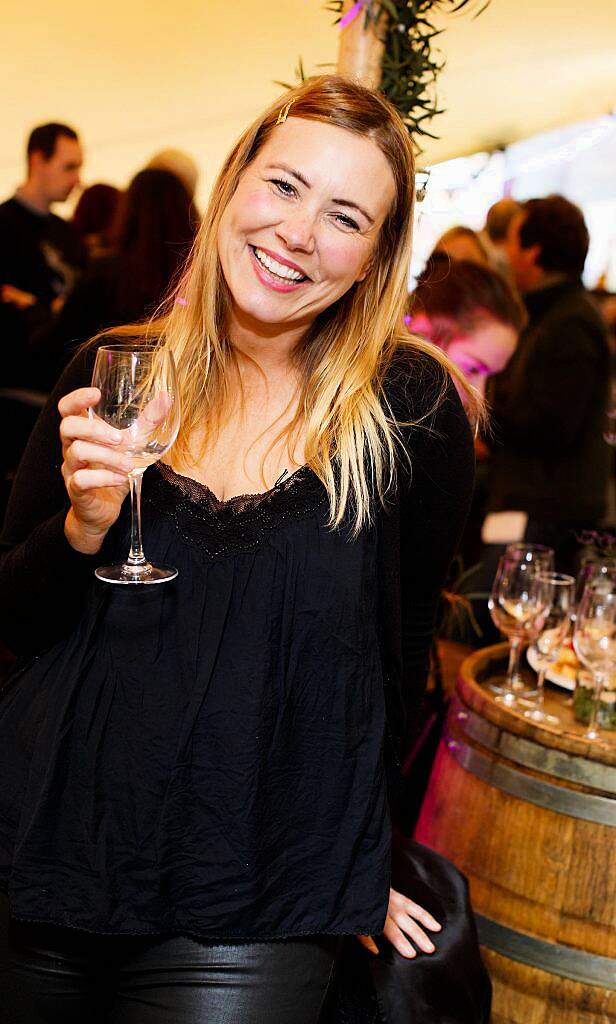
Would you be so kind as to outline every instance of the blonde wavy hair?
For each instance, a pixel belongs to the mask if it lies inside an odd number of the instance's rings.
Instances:
[[[197,464],[228,408],[230,372],[236,358],[226,333],[230,296],[218,256],[217,237],[220,220],[237,187],[240,177],[275,130],[279,112],[292,102],[288,116],[330,124],[372,140],[387,158],[395,183],[395,199],[379,234],[367,276],[316,318],[295,352],[300,381],[296,416],[280,435],[288,444],[304,430],[305,462],[324,484],[329,498],[331,526],[337,526],[349,513],[354,534],[372,520],[374,492],[382,501],[394,484],[399,429],[383,392],[383,380],[397,350],[425,351],[465,387],[469,385],[444,353],[430,343],[409,334],[403,322],[411,251],[415,190],[413,145],[407,129],[394,107],[382,96],[339,76],[327,75],[308,80],[279,98],[243,133],[226,160],[214,186],[204,219],[183,273],[155,317],[145,324],[116,328],[106,334],[143,341],[150,340],[171,350],[177,365],[183,422],[170,460],[174,469]],[[194,444],[197,435],[203,447],[195,459]],[[442,373],[441,397],[446,387],[447,375]],[[478,400],[470,394],[470,407],[474,408]]]

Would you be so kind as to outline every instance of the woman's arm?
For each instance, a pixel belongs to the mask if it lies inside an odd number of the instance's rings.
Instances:
[[[403,683],[407,725],[411,732],[427,682],[430,649],[442,590],[465,525],[474,487],[474,456],[472,431],[465,411],[453,383],[449,381],[444,400],[424,424],[407,432],[407,441],[412,470],[408,484],[402,488],[400,526]],[[428,388],[421,400],[410,410],[415,416],[434,399],[434,388]]]
[[[473,438],[468,419],[453,383],[449,380],[444,399],[422,425],[402,430],[412,472],[407,480],[400,480],[400,541],[401,641],[403,665],[403,695],[407,724],[412,728],[426,686],[430,649],[439,602],[448,570],[464,529],[474,485],[474,457]],[[383,934],[404,958],[414,958],[417,950],[430,954],[435,951],[434,934],[442,926],[422,907],[403,894],[391,889]],[[423,373],[409,373],[404,389],[404,407],[397,410],[401,419],[416,420],[430,409],[439,394],[443,374],[431,360],[423,364]],[[363,945],[373,953],[379,953],[372,937],[358,936]]]
[[[69,502],[61,472],[62,454],[59,432],[61,418],[57,403],[63,395],[89,383],[93,361],[92,350],[84,350],[76,356],[62,375],[34,428],[14,482],[0,542],[0,628],[2,641],[16,654],[33,653],[54,642],[68,630],[81,612],[86,591],[98,558],[78,553],[69,543],[64,532]]]

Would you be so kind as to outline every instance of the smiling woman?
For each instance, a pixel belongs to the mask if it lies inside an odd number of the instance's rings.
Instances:
[[[411,245],[414,188],[412,144],[401,118],[384,99],[338,77],[325,76],[291,91],[245,132],[225,162],[185,271],[156,321],[114,329],[114,339],[164,347],[175,355],[183,417],[180,435],[167,461],[148,470],[142,487],[152,559],[173,561],[180,575],[164,587],[108,587],[93,580],[93,568],[125,551],[128,529],[126,465],[113,433],[99,418],[82,415],[101,398],[87,383],[100,337],[72,360],[39,422],[16,480],[5,528],[0,594],[4,641],[31,659],[0,702],[0,879],[9,889],[12,924],[6,966],[13,1024],[54,1024],[95,1018],[105,1024],[223,1024],[317,1024],[329,993],[341,936],[357,937],[375,955],[380,934],[404,960],[434,953],[440,924],[409,890],[390,889],[391,822],[405,745],[425,683],[431,634],[442,584],[464,523],[474,476],[469,422],[450,377],[458,372],[432,344],[409,336],[402,323]]]

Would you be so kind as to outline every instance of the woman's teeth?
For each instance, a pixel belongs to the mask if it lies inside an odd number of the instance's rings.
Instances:
[[[273,275],[283,280],[292,281],[302,281],[306,279],[306,276],[295,270],[285,265],[280,263],[264,252],[256,247],[253,247],[253,252],[260,263]]]

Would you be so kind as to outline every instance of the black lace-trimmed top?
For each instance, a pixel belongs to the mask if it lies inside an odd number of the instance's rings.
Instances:
[[[398,570],[385,569],[379,525],[352,539],[348,528],[329,529],[326,490],[307,466],[300,469],[266,493],[220,502],[208,488],[159,465],[144,474],[143,524],[146,553],[158,563],[176,565],[180,573],[174,582],[147,588],[112,587],[94,580],[93,568],[126,555],[129,525],[126,507],[97,558],[77,555],[62,535],[66,506],[59,469],[56,397],[88,382],[90,369],[82,355],[68,369],[37,428],[16,483],[4,534],[6,551],[0,573],[0,601],[6,642],[31,657],[8,685],[0,701],[0,880],[9,890],[12,914],[22,919],[51,921],[102,934],[187,934],[209,939],[260,939],[307,934],[379,933],[384,922],[389,881],[390,833],[384,773],[385,708],[393,661],[383,649],[382,589],[391,577],[390,596],[399,593]],[[398,553],[389,543],[389,560],[409,559],[404,575],[404,656],[419,693],[437,593],[469,500],[469,433],[454,392],[438,433],[440,458],[429,457],[421,431],[414,439],[413,499],[401,504],[402,541]],[[451,470],[451,457],[467,459],[459,482]]]
[[[247,551],[259,544],[281,522],[308,515],[326,500],[324,489],[312,472],[305,465],[290,475],[284,474],[272,489],[262,494],[240,495],[221,501],[206,485],[176,473],[167,464],[159,463],[156,467],[161,479],[157,480],[151,475],[146,500],[174,522],[178,534],[184,541],[197,545],[206,557],[216,559],[236,551]]]

